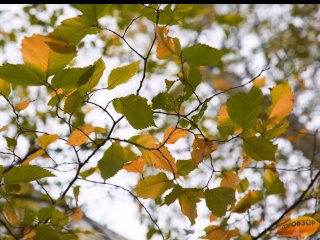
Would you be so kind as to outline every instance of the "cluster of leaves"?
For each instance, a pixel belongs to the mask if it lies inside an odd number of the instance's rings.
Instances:
[[[141,177],[130,192],[141,205],[141,199],[153,199],[158,206],[170,205],[177,201],[183,214],[187,217],[191,225],[195,224],[198,216],[197,203],[204,201],[213,223],[203,229],[205,233],[202,237],[206,239],[256,239],[268,233],[282,218],[257,236],[251,236],[250,232],[241,231],[241,227],[228,225],[228,221],[239,214],[246,214],[270,195],[286,194],[286,188],[277,171],[277,145],[273,142],[285,133],[289,125],[288,118],[294,107],[294,93],[288,81],[279,82],[268,91],[262,92],[261,76],[263,70],[255,77],[235,87],[223,86],[221,90],[202,98],[197,90],[205,78],[205,69],[223,68],[223,59],[230,51],[226,49],[219,49],[200,43],[182,46],[179,38],[168,36],[172,25],[180,25],[184,28],[190,27],[187,19],[198,15],[199,8],[188,5],[166,5],[130,6],[139,9],[139,16],[130,22],[121,34],[100,25],[99,19],[112,13],[118,6],[87,4],[74,4],[82,15],[62,21],[52,32],[45,35],[34,34],[23,38],[21,46],[23,64],[6,63],[0,66],[0,92],[14,116],[17,130],[14,137],[5,136],[8,152],[2,153],[13,159],[11,163],[0,168],[2,182],[1,195],[3,199],[0,206],[4,211],[4,219],[0,218],[2,224],[11,238],[38,239],[76,239],[83,234],[93,234],[72,227],[71,222],[82,220],[84,215],[78,203],[81,180],[104,185],[122,169]],[[106,65],[102,56],[89,66],[73,67],[75,59],[86,36],[106,32],[120,39],[137,59],[127,64],[112,69],[106,82],[103,77]],[[48,110],[44,118],[53,118],[66,128],[61,132],[49,132],[22,119],[23,113],[31,109],[35,101],[25,100],[14,104],[13,91],[18,91],[21,86],[25,89],[34,88],[44,92]],[[166,88],[149,99],[144,88],[150,81],[146,75],[157,67],[150,67],[153,63],[168,66],[173,63],[179,69],[174,80],[162,80]],[[61,174],[55,158],[64,149],[66,156],[73,154],[75,168],[58,197],[52,197],[48,190],[57,175]],[[140,52],[126,39],[130,26],[139,19],[152,26],[153,37],[145,53]],[[241,149],[241,166],[236,165],[216,171],[214,154],[231,141]],[[215,131],[207,131],[204,124],[205,116],[211,114],[208,110],[213,101],[227,92],[232,94],[221,104],[217,117],[209,119],[211,126],[217,126]],[[105,102],[94,99],[95,94],[102,92],[107,95],[131,83],[134,78],[136,87],[127,95],[114,98]],[[251,180],[241,175],[251,164],[262,163],[262,186],[253,185]],[[109,118],[106,126],[99,126],[84,120],[90,105],[101,111],[101,116]],[[17,152],[21,136],[27,136],[31,147],[26,157],[20,157]],[[243,20],[239,15],[217,16],[219,23],[235,26]],[[119,138],[117,131],[123,121],[138,133],[126,138]],[[209,178],[203,177],[200,183],[192,182],[194,174],[209,163]],[[177,149],[183,144],[188,146],[188,158],[176,159],[171,149]],[[168,238],[151,216],[152,225],[148,235],[160,234],[163,239]],[[38,210],[31,207],[23,207],[23,201],[32,201],[33,194],[41,206]],[[55,164],[50,170],[41,162],[41,158],[50,158]],[[40,193],[34,189],[33,180],[41,187]],[[0,131],[7,132],[9,126],[5,125]],[[96,163],[94,158],[101,153],[101,157]],[[235,89],[242,89],[242,92],[232,93]],[[261,222],[257,221],[253,224],[258,228]],[[302,197],[312,188],[311,184]],[[166,119],[163,125],[159,118]],[[184,183],[191,180],[189,186]],[[312,182],[318,178],[318,173]]]

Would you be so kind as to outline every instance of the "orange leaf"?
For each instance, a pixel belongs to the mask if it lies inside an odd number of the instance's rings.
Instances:
[[[157,51],[156,49],[158,59],[167,59],[171,57],[172,56],[179,55],[180,53],[180,43],[178,38],[172,38],[167,36],[167,35],[169,31],[166,27],[160,27],[156,26],[157,44]]]
[[[218,240],[216,239],[223,240],[229,240],[233,237],[239,235],[239,229],[229,230],[230,231],[224,230],[225,229],[221,226],[218,226],[212,225],[205,228],[206,234],[206,238],[210,240]]]
[[[192,152],[191,153],[192,158],[195,163],[198,164],[204,160],[206,158],[214,151],[217,149],[217,145],[212,141],[207,141],[203,139],[199,138],[201,137],[200,135],[196,135],[195,139],[192,146],[193,148]]]
[[[15,108],[18,110],[16,111],[20,111],[23,110],[27,108],[30,102],[31,101],[23,101],[15,105]]]
[[[75,208],[74,208],[72,213],[71,216],[70,216],[73,221],[81,221],[83,219],[84,215],[83,211],[79,208],[77,207]]]
[[[68,145],[73,146],[79,146],[83,144],[89,139],[88,135],[94,131],[94,127],[90,124],[86,124],[81,127],[79,131],[78,129],[75,130],[71,133],[67,142]]]
[[[269,116],[268,118],[270,122],[268,125],[268,128],[271,128],[276,125],[289,115],[293,109],[294,100],[294,96],[288,81],[285,82],[274,87],[271,91],[271,98],[272,104],[269,108]]]
[[[253,85],[258,88],[260,88],[264,86],[265,86],[266,80],[266,78],[264,77],[260,77],[258,78],[253,81]]]
[[[8,129],[8,125],[6,125],[0,128],[0,132],[4,131]]]
[[[35,159],[43,155],[45,152],[43,149],[39,149],[39,150],[32,154],[24,161],[23,161],[22,165],[29,165],[30,162]]]
[[[215,77],[215,78],[212,79],[213,86],[216,88],[214,89],[225,90],[229,89],[233,86],[220,78]]]
[[[239,173],[243,172],[244,169],[249,166],[251,162],[251,158],[245,153],[243,152],[242,154],[243,160],[242,164],[239,170]]]
[[[223,173],[223,177],[220,186],[222,187],[226,187],[231,188],[235,190],[239,184],[240,182],[239,176],[234,173],[230,171]]]
[[[44,149],[45,148],[52,143],[56,141],[59,137],[59,135],[55,134],[46,134],[48,135],[43,135],[38,138],[38,145],[42,148]]]
[[[319,223],[314,219],[310,217],[306,216],[301,216],[303,217],[298,217],[290,220],[284,223],[275,230],[276,234],[283,236],[292,237],[305,237],[309,236],[313,234],[317,231],[319,227]]]
[[[129,172],[135,172],[140,173],[142,172],[144,167],[145,161],[142,157],[139,157],[134,160],[130,162],[125,164],[122,168]]]
[[[187,137],[188,133],[188,131],[187,130],[176,128],[175,126],[173,127],[169,127],[166,131],[163,138],[163,143],[170,144],[172,144],[179,140],[181,138]]]
[[[176,173],[177,172],[177,168],[175,162],[175,160],[165,146],[160,147],[160,143],[159,142],[156,138],[151,135],[147,134],[143,134],[138,136],[133,137],[135,143],[139,144],[139,148],[142,153],[143,157],[147,163],[152,165],[157,168]]]
[[[218,219],[218,217],[212,213],[211,213],[209,218],[210,220],[210,222],[212,222]]]

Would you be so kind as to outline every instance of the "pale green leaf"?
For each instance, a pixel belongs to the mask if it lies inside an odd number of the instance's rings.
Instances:
[[[56,176],[47,170],[35,165],[24,165],[26,166],[21,166],[15,167],[9,170],[5,175],[5,176],[4,180],[6,184],[23,183],[31,182],[32,181],[47,177],[51,177]]]
[[[88,19],[94,23],[100,18],[104,16],[108,13],[109,8],[109,4],[72,4],[72,6],[76,8],[82,12]]]
[[[129,79],[135,75],[139,68],[140,61],[137,61],[130,64],[120,67],[113,69],[110,74],[108,78],[108,85],[107,89],[111,90],[112,89],[122,84],[127,82]]]

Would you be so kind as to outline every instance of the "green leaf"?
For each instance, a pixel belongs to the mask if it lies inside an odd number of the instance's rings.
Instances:
[[[185,86],[184,89],[184,100],[187,100],[195,91],[197,87],[201,82],[201,75],[199,70],[198,67],[195,67],[191,65],[190,68],[189,74],[186,77],[186,79],[181,79],[182,84]]]
[[[278,174],[274,171],[271,169],[266,169],[263,174],[263,184],[266,189],[266,195],[279,194],[284,193],[285,191],[284,185],[282,181],[279,178]]]
[[[243,193],[247,190],[249,186],[249,182],[247,178],[245,178],[241,180],[237,188],[237,190],[239,193]]]
[[[177,22],[174,18],[174,12],[169,8],[171,8],[171,4],[169,4],[163,9],[158,10],[159,16],[157,13],[154,9],[145,7],[142,12],[143,13],[141,14],[154,23],[166,25],[173,25],[177,24]]]
[[[50,35],[51,35],[64,40],[73,45],[77,45],[86,35],[93,34],[97,34],[100,30],[95,26],[93,24],[87,17],[83,16],[79,16],[77,17],[76,17],[64,20]]]
[[[165,196],[164,203],[162,204],[165,204],[169,206],[170,205],[175,202],[178,198],[182,191],[182,187],[179,185],[174,185],[174,186],[171,192]]]
[[[139,68],[140,61],[137,61],[130,64],[120,67],[113,69],[110,74],[108,78],[108,85],[107,89],[111,90],[117,86],[127,82],[129,79],[135,75]]]
[[[47,239],[54,240],[60,240],[60,238],[58,234],[53,228],[48,225],[45,225],[41,224],[36,227],[36,235],[35,240],[49,240]]]
[[[212,213],[218,217],[220,217],[224,216],[227,210],[228,205],[231,204],[231,205],[235,203],[236,199],[235,198],[235,193],[233,189],[224,187],[220,187],[209,190],[206,190],[205,193],[206,204],[208,207],[212,212]]]
[[[196,165],[192,159],[189,160],[178,160],[176,164],[177,165],[178,173],[179,176],[186,176],[191,172],[197,168],[197,163]]]
[[[275,161],[275,153],[277,149],[277,145],[274,145],[268,138],[256,137],[252,137],[248,138],[243,138],[244,150],[250,157],[258,161],[261,160],[266,160]]]
[[[40,86],[46,84],[46,79],[44,74],[27,65],[21,64],[13,65],[15,64],[8,64],[8,63],[1,66],[0,67],[0,78],[1,78],[6,81],[15,84],[19,84],[25,86]]]
[[[132,94],[125,97],[118,98],[113,101],[113,105],[116,111],[119,113],[123,114],[133,128],[137,129],[141,129],[146,128],[151,126],[155,126],[155,124],[153,118],[153,113],[150,106],[147,103],[147,99],[144,98],[140,96],[137,96]]]
[[[250,191],[236,204],[232,210],[232,212],[243,213],[253,205],[257,203],[263,199],[263,196],[262,191],[258,190],[253,190],[255,191]]]
[[[16,147],[17,143],[17,142],[14,138],[6,137],[5,137],[7,144],[8,148],[10,149],[14,149]]]
[[[254,125],[259,115],[261,109],[261,105],[263,98],[262,91],[254,86],[247,94],[242,92],[230,97],[227,102],[227,106],[228,112],[230,119],[240,127],[242,127],[244,132],[250,130]]]
[[[140,179],[137,185],[134,189],[138,196],[145,199],[150,198],[156,198],[160,196],[167,190],[173,187],[173,182],[167,178],[168,177],[162,172],[154,176],[150,176],[143,179]]]
[[[105,152],[103,156],[99,161],[98,163],[98,167],[100,170],[102,178],[105,180],[113,176],[123,167],[124,163],[124,157],[125,159],[124,151],[120,144],[114,142]]]
[[[43,178],[47,177],[51,177],[56,176],[47,170],[35,165],[24,165],[26,166],[21,166],[15,167],[9,170],[5,175],[5,176],[4,180],[6,184],[21,183],[26,183]]]
[[[204,44],[197,44],[183,49],[182,53],[183,61],[188,63],[190,65],[199,66],[203,66],[214,65],[218,63],[222,57],[223,56],[223,52],[222,51]]]
[[[11,90],[10,83],[1,79],[0,80],[0,95],[5,96],[3,97],[8,97],[10,94]]]
[[[198,123],[198,122],[203,116],[208,106],[208,102],[211,100],[208,100],[204,102],[201,107],[198,113],[192,116],[191,119],[194,123]]]
[[[177,106],[177,102],[175,100],[173,96],[168,93],[164,92],[161,92],[152,99],[152,108],[155,109],[162,109],[169,112],[169,111],[173,111],[175,110]]]
[[[100,18],[104,16],[108,13],[109,8],[109,4],[72,4],[72,6],[76,8],[82,12],[88,19],[94,23]]]
[[[65,101],[64,109],[64,113],[69,113],[73,112],[82,106],[84,102],[83,99],[78,91],[74,91],[70,96],[69,95]]]

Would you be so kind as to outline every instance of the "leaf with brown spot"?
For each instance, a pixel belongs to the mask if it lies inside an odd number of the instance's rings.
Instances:
[[[205,158],[209,157],[211,153],[217,149],[217,145],[212,141],[207,141],[204,139],[202,139],[200,135],[196,135],[192,146],[193,150],[192,150],[191,154],[193,161],[197,164],[201,163]]]

